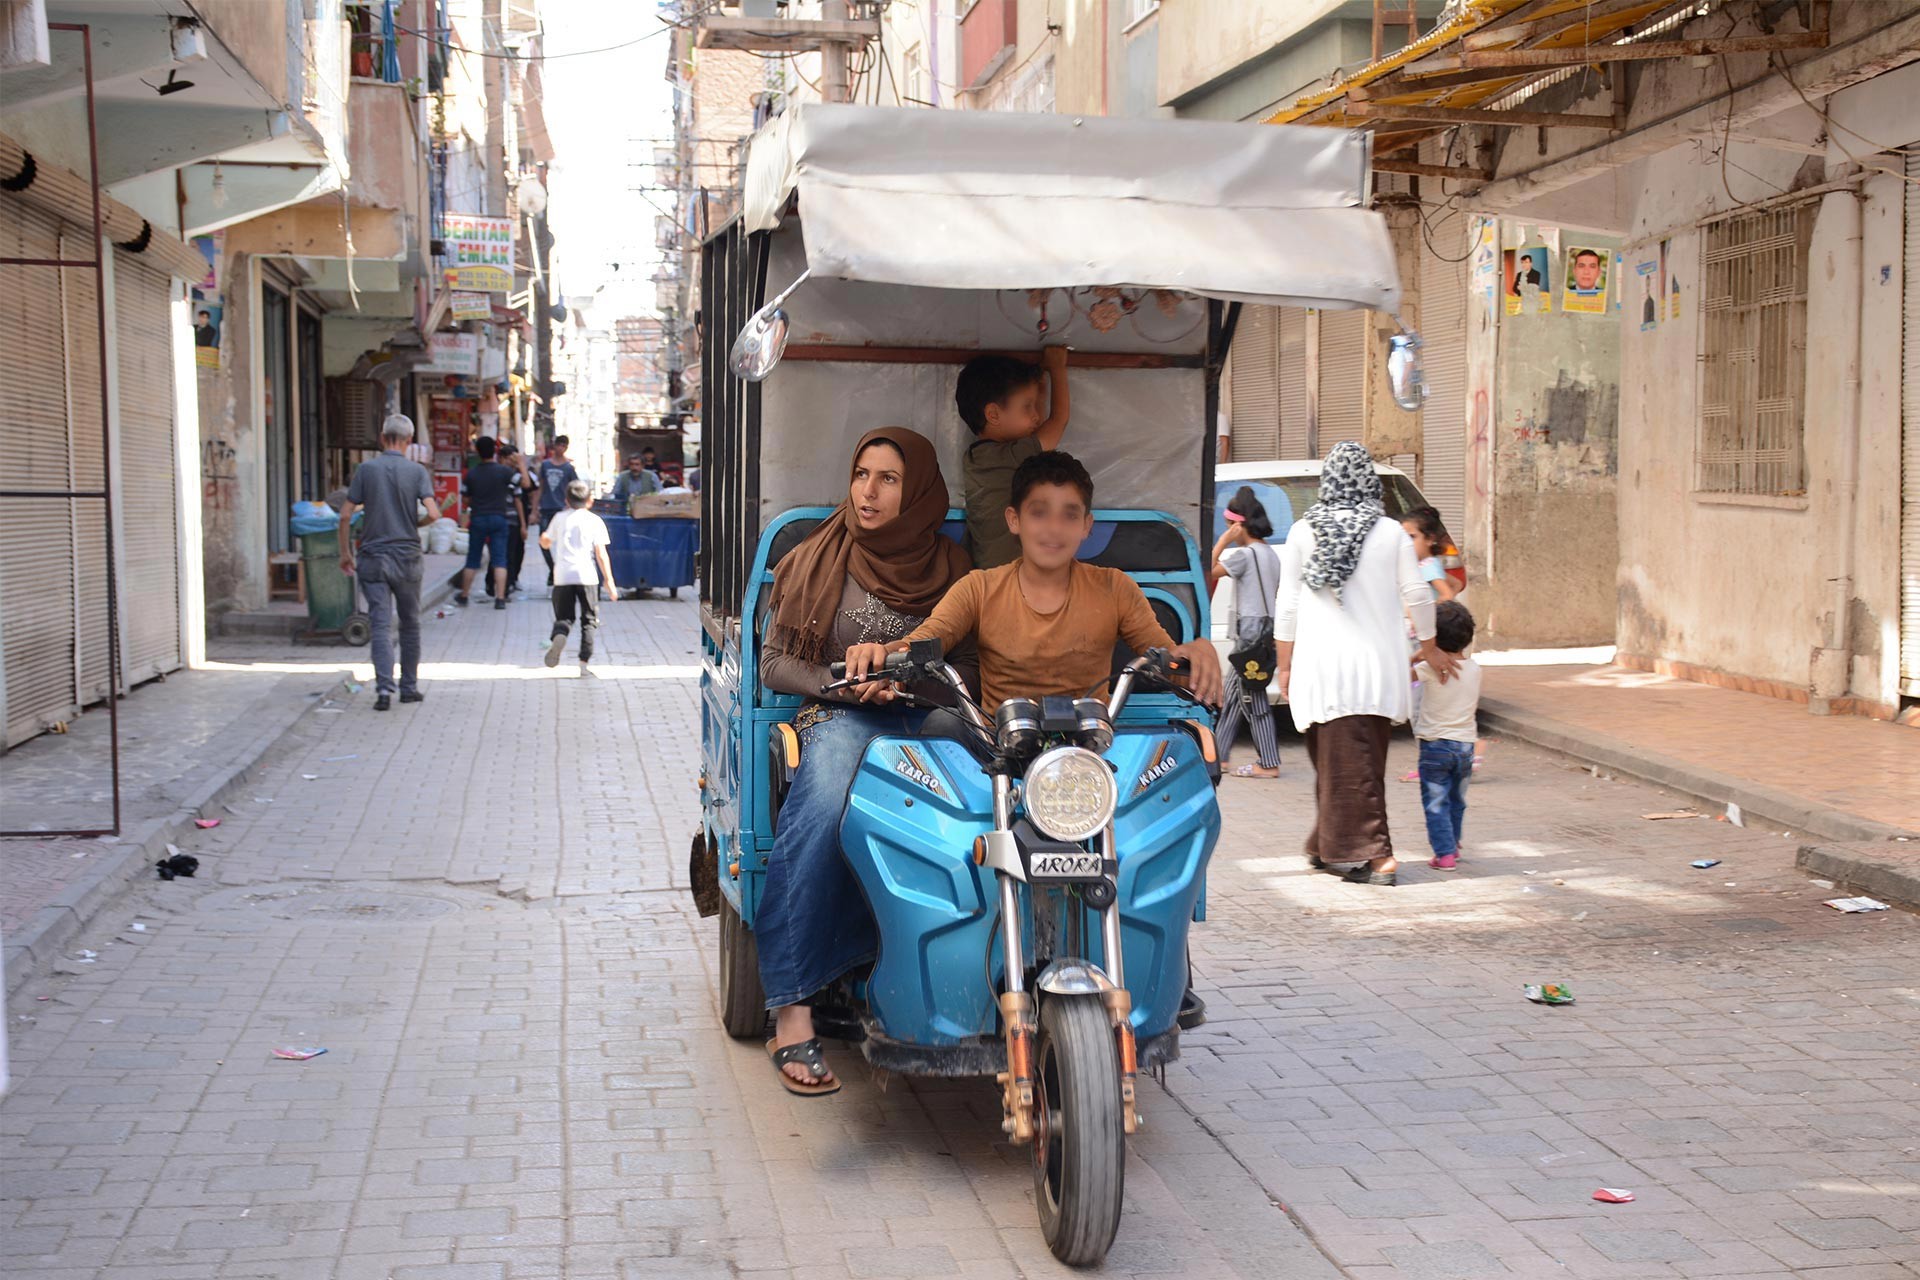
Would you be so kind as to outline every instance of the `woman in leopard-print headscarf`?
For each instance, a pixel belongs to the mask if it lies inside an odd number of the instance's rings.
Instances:
[[[1435,646],[1435,598],[1420,574],[1412,542],[1400,524],[1384,515],[1381,483],[1370,454],[1358,443],[1344,441],[1331,451],[1322,466],[1320,501],[1293,525],[1281,555],[1282,578],[1274,627],[1278,653],[1276,681],[1304,738],[1316,776],[1316,822],[1304,848],[1313,866],[1351,865],[1344,878],[1357,883],[1395,885],[1397,868],[1387,824],[1385,782],[1387,752],[1392,724],[1409,719],[1411,698],[1405,626],[1410,615],[1424,658],[1442,681],[1452,673],[1456,661]]]
[[[807,698],[794,722],[801,743],[800,766],[781,808],[754,924],[765,1003],[776,1012],[776,1034],[769,1047],[787,1090],[802,1095],[833,1093],[841,1087],[824,1063],[807,999],[877,955],[878,930],[839,847],[840,818],[859,762],[874,737],[914,731],[922,714],[890,708],[894,686],[883,682],[829,693],[829,664],[841,660],[850,644],[894,642],[917,627],[971,564],[963,549],[940,532],[950,501],[933,444],[917,432],[892,426],[868,432],[854,449],[847,498],[777,565],[758,673],[765,688]],[[964,654],[949,658],[966,676],[971,664]],[[914,690],[938,701],[935,689]]]

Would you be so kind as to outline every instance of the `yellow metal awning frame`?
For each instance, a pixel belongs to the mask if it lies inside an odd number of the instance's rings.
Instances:
[[[1699,39],[1670,38],[1666,31],[1646,37],[1646,26],[1666,24],[1697,9],[1702,0],[1467,0],[1432,32],[1272,114],[1265,123],[1373,129],[1375,170],[1483,182],[1493,175],[1468,166],[1423,164],[1413,157],[1420,141],[1462,124],[1623,130],[1627,105],[1622,78],[1613,76],[1613,110],[1608,113],[1544,112],[1492,105],[1520,91],[1581,68],[1605,68],[1629,61],[1825,47],[1832,0],[1813,0],[1811,32]]]

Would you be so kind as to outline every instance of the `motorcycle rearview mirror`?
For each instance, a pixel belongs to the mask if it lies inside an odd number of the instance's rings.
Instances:
[[[1387,371],[1394,401],[1401,409],[1411,412],[1421,408],[1428,391],[1421,365],[1419,352],[1422,342],[1416,332],[1404,329],[1389,339],[1390,348],[1387,360]]]
[[[790,319],[782,304],[811,276],[808,269],[755,313],[742,328],[729,351],[728,366],[735,376],[749,382],[760,382],[768,376],[784,355],[790,328]]]

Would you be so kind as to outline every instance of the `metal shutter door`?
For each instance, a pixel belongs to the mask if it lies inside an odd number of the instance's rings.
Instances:
[[[1920,155],[1908,154],[1906,166],[1905,238],[1902,499],[1901,538],[1901,581],[1900,688],[1904,696],[1920,696]]]
[[[1231,459],[1237,462],[1275,459],[1279,457],[1280,424],[1279,371],[1277,344],[1277,308],[1250,304],[1243,306],[1231,351],[1232,433]]]
[[[1349,440],[1360,441],[1364,432],[1364,374],[1365,330],[1369,313],[1361,309],[1320,312],[1319,411],[1318,451],[1323,458],[1336,443]]]
[[[0,611],[0,661],[5,677],[5,743],[9,747],[74,714],[74,566],[73,501],[38,498],[10,498],[0,502],[0,589],[6,604]],[[72,487],[67,439],[66,363],[60,271],[54,268],[0,266],[0,350],[6,357],[5,377],[0,377],[0,438],[6,441],[8,487],[30,490],[64,490]],[[53,218],[0,195],[0,256],[51,258],[60,256],[58,225]]]
[[[1466,412],[1467,215],[1456,215],[1435,234],[1432,248],[1423,249],[1420,262],[1418,325],[1422,341],[1423,370],[1430,391],[1422,413],[1423,459],[1419,486],[1456,539],[1464,533]]]
[[[1309,409],[1306,376],[1306,311],[1297,307],[1286,307],[1279,310],[1278,341],[1280,424],[1280,458],[1299,461],[1311,457],[1309,445]]]
[[[117,493],[123,536],[121,595],[125,612],[124,682],[132,685],[181,666],[177,505],[178,478],[175,433],[170,279],[116,253],[114,284],[121,482]]]
[[[60,272],[67,360],[68,441],[73,461],[74,488],[96,491],[106,488],[107,462],[101,437],[101,353],[96,299],[98,283],[92,270],[70,268]],[[110,687],[111,616],[104,507],[98,499],[75,499],[74,507],[77,659],[74,679],[83,708],[107,698]],[[62,235],[62,255],[71,261],[89,259],[93,253],[91,235],[69,225]]]

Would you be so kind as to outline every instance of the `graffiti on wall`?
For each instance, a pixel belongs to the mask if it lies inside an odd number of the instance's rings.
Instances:
[[[233,446],[226,440],[216,438],[203,441],[201,452],[201,467],[203,486],[203,509],[209,513],[225,513],[233,510],[237,496],[237,454]]]

